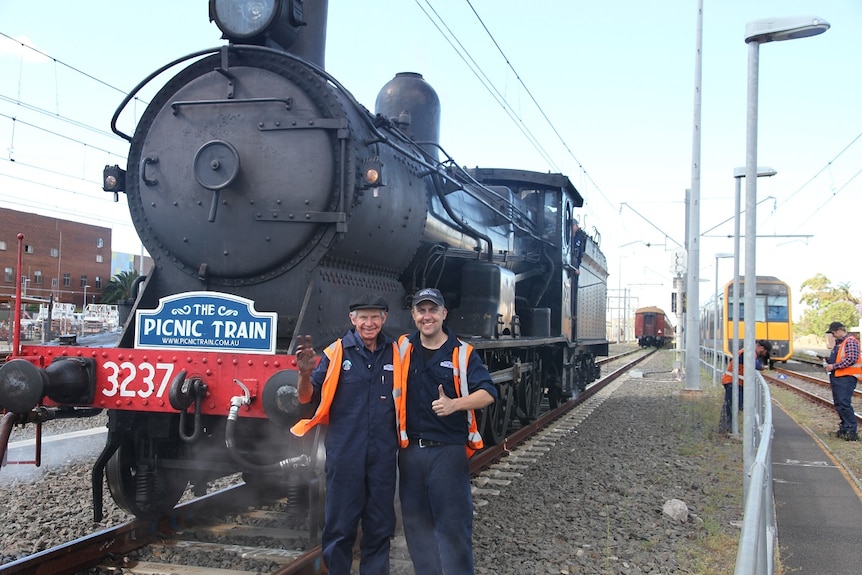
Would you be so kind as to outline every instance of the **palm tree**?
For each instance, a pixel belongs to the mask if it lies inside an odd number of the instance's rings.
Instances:
[[[835,292],[837,301],[846,301],[851,303],[855,305],[861,302],[851,293],[850,289],[852,284],[849,282],[839,283],[835,290]]]
[[[113,277],[102,291],[100,303],[109,304],[116,304],[125,302],[132,298],[132,289],[139,276],[138,271],[124,271],[117,274]]]

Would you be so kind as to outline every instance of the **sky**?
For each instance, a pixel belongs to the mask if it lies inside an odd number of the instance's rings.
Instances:
[[[685,196],[693,184],[697,0],[619,1],[553,0],[329,0],[326,69],[371,111],[380,88],[398,72],[418,72],[436,89],[442,105],[440,143],[450,156],[463,166],[504,167],[566,173],[587,201],[578,214],[583,229],[599,237],[610,268],[609,293],[612,299],[627,293],[632,307],[657,305],[670,312],[672,281],[686,236]],[[818,273],[862,296],[862,276],[855,225],[862,211],[862,3],[857,0],[703,0],[700,148],[700,304],[714,293],[717,262],[719,285],[732,279],[733,259],[715,257],[733,252],[734,168],[745,166],[748,58],[744,37],[746,22],[771,17],[817,15],[832,26],[820,36],[759,46],[757,164],[775,168],[777,176],[758,179],[756,274],[777,276],[790,284],[797,318],[800,283]],[[101,189],[101,168],[114,163],[125,167],[126,142],[110,132],[111,117],[125,95],[155,69],[188,53],[224,43],[216,26],[208,21],[206,0],[150,0],[146,2],[45,0],[35,14],[31,0],[1,0],[0,17],[0,206],[112,228],[113,250],[137,253],[141,250],[121,193],[118,204]],[[133,102],[120,117],[118,127],[130,134],[145,105]],[[144,101],[156,91],[148,86],[140,94]]]

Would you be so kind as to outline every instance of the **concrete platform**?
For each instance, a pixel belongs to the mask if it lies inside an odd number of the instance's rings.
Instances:
[[[780,550],[780,561],[785,573],[796,575],[855,575],[862,572],[862,492],[853,477],[845,471],[824,447],[777,406],[773,405],[773,424],[775,432],[773,442],[773,474],[778,546]]]

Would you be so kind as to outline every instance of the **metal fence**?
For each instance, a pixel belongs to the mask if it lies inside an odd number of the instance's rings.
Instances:
[[[745,499],[743,525],[739,545],[734,575],[772,575],[774,571],[774,555],[776,531],[773,492],[772,453],[773,434],[771,397],[768,385],[760,373],[756,373],[757,389],[755,406],[745,405],[746,410],[754,408],[754,429],[743,429],[744,449],[755,449],[755,455],[750,469],[744,470],[749,476],[748,489]]]
[[[734,575],[773,575],[776,532],[773,491],[772,454],[773,434],[771,396],[768,385],[760,373],[756,372],[756,389],[754,406],[745,405],[746,411],[751,410],[754,415],[752,429],[742,429],[744,450],[750,450],[754,455],[745,459],[752,462],[750,469],[743,469],[747,476],[744,482],[748,489],[745,494],[743,524],[740,537]],[[702,367],[711,373],[714,386],[728,366],[729,357],[711,348],[701,348],[700,359]]]

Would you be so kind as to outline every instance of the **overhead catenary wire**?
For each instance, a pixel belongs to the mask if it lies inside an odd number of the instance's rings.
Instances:
[[[777,208],[781,207],[816,180],[821,174],[832,166],[836,160],[840,158],[844,154],[851,148],[862,138],[862,131],[856,137],[830,160],[807,181],[780,203],[778,204]],[[855,175],[850,180],[855,179]]]
[[[59,206],[55,208],[47,205],[43,202],[39,202],[39,207],[46,210],[59,215],[63,219],[69,219],[69,216],[74,216],[80,219],[87,220],[100,221],[131,229],[132,225],[126,221],[104,217],[105,210],[88,211],[85,213],[75,212]],[[96,197],[88,194],[35,180],[6,174],[0,174],[0,177],[33,185],[43,187],[48,189],[86,197],[88,201],[94,201],[114,204],[114,202],[107,197],[103,198]],[[4,205],[16,205],[24,207],[32,207],[32,205],[27,203],[21,202],[19,197],[0,194]]]
[[[56,74],[56,66],[63,67],[78,75],[118,93],[125,95],[125,91],[99,78],[10,36],[0,31],[0,36],[14,42],[22,48],[28,50],[55,64],[55,112],[22,99],[23,65],[19,75],[16,95],[0,94],[0,100],[49,120],[116,142],[118,146],[117,150],[112,150],[79,137],[72,136],[52,128],[27,121],[18,116],[0,113],[0,117],[8,119],[11,123],[10,138],[7,149],[7,158],[1,158],[16,170],[29,169],[92,185],[101,192],[101,182],[64,172],[44,164],[29,163],[16,158],[16,138],[21,136],[20,125],[82,147],[85,153],[89,150],[104,154],[111,158],[125,159],[125,145],[111,132],[59,113],[59,85]],[[2,173],[1,177],[28,185],[41,187],[58,192],[86,198],[86,202],[70,200],[69,205],[81,207],[93,201],[106,203],[101,209],[84,211],[58,205],[52,207],[38,197],[28,196],[27,201],[18,196],[3,195],[5,205],[13,205],[31,209],[35,208],[66,218],[102,222],[112,226],[130,230],[134,229],[130,221],[104,217],[106,211],[112,208],[106,202],[115,203],[110,198],[79,191],[10,173]]]
[[[481,67],[472,57],[469,52],[459,40],[440,15],[431,5],[429,0],[424,1],[437,19],[436,21],[422,5],[419,0],[414,0],[419,8],[437,29],[480,82],[511,119],[545,161],[556,171],[560,171],[550,156],[520,117],[512,108],[506,99],[484,72]]]
[[[57,64],[115,91],[121,94],[125,95],[126,91],[84,71],[47,54],[7,34],[0,32],[0,36],[4,37],[21,46],[39,55],[52,61]],[[19,77],[19,91],[21,83]],[[20,99],[20,90],[19,97]]]
[[[611,207],[615,205],[606,197],[604,193],[598,185],[592,178],[553,123],[535,97],[502,49],[472,4],[470,0],[466,1],[491,40],[522,87],[535,105],[537,109],[559,140],[563,147],[571,158],[575,161],[579,169],[592,185],[600,196],[608,202]]]
[[[531,144],[554,171],[562,172],[527,125],[523,118],[518,114],[484,71],[479,63],[475,60],[446,23],[443,17],[431,4],[431,0],[423,0],[429,9],[424,8],[419,0],[413,0],[476,77],[496,102],[510,118]],[[578,159],[536,99],[514,67],[491,32],[469,0],[466,2],[504,60],[541,114],[563,146],[569,156],[575,161],[582,176],[613,211],[609,213],[616,213],[616,207],[594,180],[585,167]],[[599,214],[590,208],[590,197],[585,197],[585,207],[601,221]]]
[[[76,144],[80,144],[81,146],[113,156],[124,160],[123,156],[114,151],[98,147],[79,139],[71,137],[61,133],[17,118],[0,112],[0,117],[9,119],[17,125],[25,125],[38,131],[49,134]],[[106,132],[105,135],[112,135]]]

